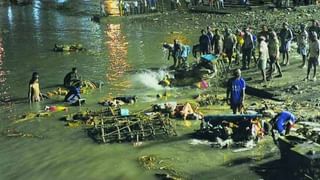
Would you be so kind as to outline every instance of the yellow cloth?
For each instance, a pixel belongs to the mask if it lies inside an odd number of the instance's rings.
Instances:
[[[244,40],[242,36],[238,35],[237,38],[237,42],[242,46],[244,44]]]

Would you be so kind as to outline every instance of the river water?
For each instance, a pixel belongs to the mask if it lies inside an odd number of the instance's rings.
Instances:
[[[62,98],[55,98],[31,105],[27,103],[28,82],[31,77],[32,72],[37,71],[40,75],[41,91],[46,92],[52,90],[62,83],[64,75],[70,71],[72,67],[77,67],[83,79],[89,79],[96,82],[103,82],[104,86],[91,94],[84,95],[88,102],[80,110],[101,108],[97,103],[100,99],[120,95],[137,95],[144,108],[156,102],[155,95],[164,92],[163,88],[157,85],[157,81],[165,73],[161,71],[150,71],[146,69],[157,69],[169,66],[172,62],[166,60],[166,56],[161,47],[161,43],[172,38],[167,28],[155,23],[131,23],[128,19],[115,17],[100,24],[90,21],[91,14],[96,13],[98,8],[97,2],[79,0],[77,3],[72,2],[63,7],[59,1],[54,2],[36,1],[31,5],[23,6],[0,6],[0,26],[2,42],[0,46],[4,49],[4,55],[0,59],[0,117],[0,132],[12,129],[33,134],[40,137],[30,138],[26,137],[12,138],[0,135],[0,179],[7,180],[16,179],[33,180],[52,179],[59,180],[72,178],[81,179],[155,179],[154,171],[144,169],[137,160],[142,155],[154,155],[169,162],[174,169],[191,179],[257,179],[262,178],[248,166],[257,164],[256,159],[264,159],[266,146],[260,147],[255,150],[242,153],[236,155],[229,150],[216,150],[204,145],[193,146],[189,144],[188,134],[198,127],[199,122],[194,122],[191,128],[178,127],[180,136],[167,140],[147,142],[142,147],[134,147],[130,144],[98,145],[88,138],[85,130],[81,128],[69,128],[64,126],[64,122],[59,120],[66,112],[57,112],[46,118],[36,118],[30,121],[17,124],[12,123],[21,115],[28,112],[37,112],[41,110],[47,105],[63,105]],[[88,50],[84,52],[58,53],[51,51],[55,43],[62,44],[80,43]],[[191,89],[172,89],[173,99],[181,98]],[[79,109],[75,107],[69,108],[71,112]],[[196,39],[193,35],[188,36],[192,39]],[[140,109],[134,105],[133,108]]]

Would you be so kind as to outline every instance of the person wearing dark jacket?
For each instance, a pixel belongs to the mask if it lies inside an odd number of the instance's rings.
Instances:
[[[202,29],[201,32],[201,36],[199,38],[200,51],[204,56],[204,54],[208,54],[209,52],[210,46],[211,42],[210,44],[210,39],[208,35],[206,34],[205,30]]]

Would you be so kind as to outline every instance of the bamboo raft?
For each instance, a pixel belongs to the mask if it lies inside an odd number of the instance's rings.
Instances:
[[[99,122],[95,124],[92,128],[88,129],[88,135],[92,138],[99,143],[112,143],[119,142],[117,143],[126,142],[138,142],[142,140],[148,140],[168,137],[177,135],[174,123],[168,118],[160,114],[150,116],[138,114],[139,115],[125,116],[127,117],[115,116],[101,116]]]

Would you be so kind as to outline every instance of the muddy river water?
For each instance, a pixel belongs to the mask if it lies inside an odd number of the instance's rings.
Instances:
[[[85,129],[64,127],[64,122],[58,120],[67,113],[63,112],[54,113],[50,117],[40,118],[17,124],[11,123],[21,115],[27,112],[36,112],[42,110],[47,105],[63,105],[62,98],[56,98],[29,105],[27,98],[28,82],[33,71],[39,72],[41,89],[44,93],[54,88],[58,85],[62,84],[64,75],[70,71],[72,67],[77,67],[82,78],[104,83],[102,88],[92,93],[84,96],[88,102],[79,110],[88,109],[101,109],[97,102],[104,98],[120,95],[138,95],[140,104],[132,105],[133,109],[140,109],[158,101],[154,96],[165,90],[157,84],[157,79],[164,74],[160,71],[148,71],[148,69],[157,69],[169,66],[172,62],[166,60],[166,56],[161,47],[161,43],[172,37],[167,28],[155,23],[132,23],[124,18],[115,18],[107,20],[100,24],[90,21],[91,14],[95,12],[98,7],[97,2],[81,1],[74,3],[68,11],[58,8],[59,4],[36,1],[32,5],[24,6],[0,6],[0,36],[5,55],[0,58],[0,131],[4,132],[8,129],[13,129],[34,134],[34,138],[23,137],[17,138],[11,138],[4,135],[0,135],[0,179],[6,180],[21,179],[35,180],[50,179],[60,180],[73,178],[86,180],[119,179],[155,179],[154,173],[158,170],[146,170],[138,162],[139,157],[145,155],[153,155],[165,161],[178,172],[191,179],[260,179],[264,176],[254,168],[261,163],[272,153],[277,153],[273,145],[263,144],[251,151],[235,153],[230,150],[215,149],[205,145],[191,145],[189,134],[199,127],[199,122],[193,122],[191,127],[178,126],[179,136],[164,140],[147,142],[139,147],[135,147],[131,144],[118,144],[98,145],[87,136]],[[62,44],[80,43],[88,50],[84,52],[58,53],[51,51],[55,43]],[[171,99],[175,100],[184,99],[185,95],[196,93],[198,90],[188,89],[172,89],[168,91],[175,95]],[[197,37],[189,34],[187,38],[196,41]],[[79,111],[78,107],[72,107],[69,111]],[[83,9],[90,6],[89,10]]]

